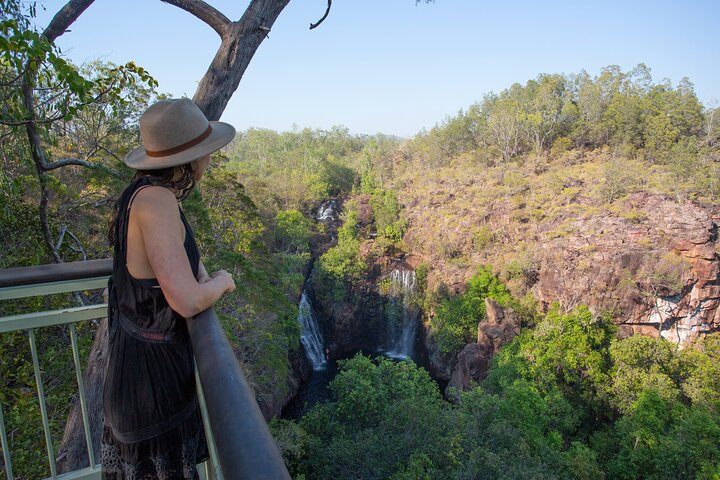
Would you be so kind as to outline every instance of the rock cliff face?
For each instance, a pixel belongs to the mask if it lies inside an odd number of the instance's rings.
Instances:
[[[312,286],[312,282],[308,282],[310,295],[313,304],[319,313],[326,347],[330,356],[337,358],[359,350],[374,348],[378,330],[382,325],[383,304],[377,290],[376,281],[381,270],[379,265],[371,264],[362,281],[353,286],[349,295],[341,301],[321,301],[322,295],[317,295]],[[339,214],[343,202],[339,198],[335,203],[332,214],[322,221],[325,226],[325,233],[317,238],[312,250],[313,257],[317,258],[336,245],[338,237],[337,230],[343,224]],[[358,228],[365,230],[372,222],[372,212],[367,195],[361,195],[357,197],[358,209]],[[368,240],[360,247],[366,257],[372,241]]]
[[[325,328],[324,334],[326,347],[329,351],[330,356],[336,358],[361,350],[373,350],[377,344],[377,339],[383,326],[383,304],[372,279],[376,277],[372,273],[360,284],[356,286],[348,298],[337,302],[322,302],[317,299],[313,302],[321,316],[321,321]]]
[[[716,252],[717,227],[708,209],[690,203],[680,204],[670,199],[654,195],[638,194],[627,199],[628,211],[638,212],[639,219],[630,223],[625,219],[606,213],[575,221],[578,233],[544,243],[541,257],[538,282],[534,289],[538,299],[546,303],[559,301],[567,308],[586,302],[594,311],[612,310],[622,331],[627,334],[637,333],[654,336],[661,335],[669,340],[682,345],[693,343],[701,334],[720,329],[718,274],[720,270],[720,260]]]
[[[443,283],[454,293],[461,293],[468,278],[474,274],[478,265],[491,264],[517,292],[530,292],[543,309],[558,301],[567,310],[584,303],[597,313],[612,312],[622,335],[639,334],[664,337],[683,346],[691,344],[705,333],[720,330],[720,259],[717,253],[717,217],[710,208],[657,194],[641,193],[630,195],[610,208],[599,208],[580,196],[547,221],[532,222],[532,218],[513,223],[513,207],[503,200],[486,209],[481,217],[472,207],[454,208],[457,204],[469,205],[474,193],[447,187],[448,180],[437,179],[453,192],[444,196],[442,201],[421,201],[409,190],[399,196],[404,202],[404,215],[410,225],[404,241],[412,254],[404,257],[405,268],[416,268],[422,263],[429,265],[428,288],[432,289]],[[337,356],[362,349],[374,349],[382,336],[383,301],[376,284],[392,267],[390,257],[373,259],[368,275],[345,301],[318,306],[324,315],[329,349]],[[418,339],[433,375],[449,381],[449,386],[465,390],[472,381],[482,380],[498,348],[519,333],[520,321],[514,314],[488,301],[487,319],[479,325],[477,342],[468,345],[456,356],[443,355],[432,341],[432,332],[422,331]],[[492,232],[492,242],[482,252],[473,241],[474,232],[483,225]],[[366,207],[359,225],[369,224],[372,213]],[[429,225],[440,226],[440,238],[431,238]],[[513,276],[506,273],[510,262],[519,264]],[[366,240],[360,253],[370,252],[372,240]]]
[[[453,292],[461,292],[478,265],[489,264],[507,280],[514,294],[532,293],[543,309],[558,301],[566,310],[585,303],[594,312],[611,312],[624,335],[640,334],[664,337],[682,346],[692,344],[705,333],[720,330],[720,261],[717,251],[717,215],[712,208],[658,194],[636,193],[608,206],[579,195],[570,197],[565,205],[554,205],[552,212],[535,211],[528,213],[525,203],[503,197],[492,198],[482,209],[473,203],[484,194],[471,177],[456,180],[438,179],[435,184],[441,190],[430,199],[419,196],[413,185],[406,183],[399,195],[409,227],[405,240],[410,250],[431,266],[428,281],[429,289],[443,283]],[[478,246],[478,232],[487,231],[487,245]]]
[[[267,392],[260,396],[256,390],[256,397],[259,406],[264,417],[267,421],[274,417],[279,417],[283,408],[297,393],[302,382],[306,381],[310,377],[311,371],[311,367],[307,359],[304,349],[301,344],[299,349],[289,356],[290,366],[290,370],[288,375],[285,379],[286,386],[285,390],[279,385],[276,391]]]

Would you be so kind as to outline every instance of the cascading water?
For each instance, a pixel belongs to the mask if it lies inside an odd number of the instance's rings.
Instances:
[[[323,222],[337,220],[337,204],[336,200],[326,200],[321,203],[315,216],[316,220]]]
[[[304,381],[296,395],[284,408],[282,414],[283,418],[289,418],[298,419],[317,403],[329,400],[330,396],[328,385],[337,373],[336,364],[327,360],[325,354],[323,338],[318,320],[311,303],[311,299],[306,290],[303,290],[299,306],[298,320],[301,325],[301,342],[305,349],[307,357],[313,369],[309,378]]]
[[[397,269],[392,271],[388,278],[389,282],[387,294],[387,302],[385,308],[385,315],[388,322],[388,345],[384,355],[391,357],[407,359],[413,357],[415,342],[419,326],[419,309],[417,303],[417,282],[414,270],[403,270]]]
[[[301,325],[301,341],[306,350],[307,356],[314,370],[322,370],[326,368],[327,364],[324,349],[324,342],[318,321],[313,309],[306,291],[303,290],[299,306],[298,319]]]

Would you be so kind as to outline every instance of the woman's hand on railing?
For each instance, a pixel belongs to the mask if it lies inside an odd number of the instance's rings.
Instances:
[[[224,293],[230,293],[235,290],[236,287],[233,279],[231,274],[225,270],[220,270],[211,274],[209,281],[216,281],[224,283],[226,288],[225,287]]]

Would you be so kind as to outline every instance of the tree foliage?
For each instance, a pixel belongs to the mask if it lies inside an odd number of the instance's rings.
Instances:
[[[358,235],[357,227],[358,219],[358,212],[352,205],[346,204],[342,218],[343,224],[338,230],[338,240],[337,244],[324,253],[317,261],[311,277],[316,294],[324,302],[336,302],[345,299],[352,290],[353,285],[360,281],[367,268],[365,261],[361,258],[359,250],[361,241]]]
[[[720,469],[720,416],[711,403],[681,395],[700,378],[717,359],[717,335],[708,337],[703,351],[676,351],[667,340],[640,337],[618,340],[608,319],[594,316],[583,306],[567,314],[553,309],[532,329],[525,331],[501,351],[484,382],[461,395],[456,405],[442,400],[436,386],[423,370],[410,363],[358,356],[341,364],[341,370],[331,385],[333,396],[329,402],[317,405],[298,422],[282,421],[273,425],[294,474],[313,478],[468,479],[472,478],[561,479],[713,479]],[[717,375],[704,378],[703,395],[718,397]],[[675,385],[676,395],[666,396],[667,385]]]
[[[459,296],[441,300],[430,320],[434,338],[443,353],[458,353],[464,345],[473,340],[477,335],[478,323],[485,318],[485,298],[492,298],[502,305],[507,305],[511,299],[509,291],[493,273],[489,266],[479,267],[477,273],[468,280],[465,293]]]
[[[698,100],[691,82],[685,77],[675,86],[666,81],[654,84],[648,67],[641,64],[625,73],[616,65],[605,67],[598,76],[593,78],[584,71],[576,75],[542,74],[523,85],[517,83],[499,93],[487,93],[482,101],[448,119],[442,124],[415,138],[410,149],[421,157],[429,150],[433,151],[428,164],[443,164],[463,154],[471,154],[481,158],[498,152],[503,162],[531,152],[537,157],[548,154],[560,138],[578,148],[598,148],[608,145],[623,152],[643,156],[654,162],[667,163],[672,157],[672,149],[689,138],[707,145],[717,129],[714,109],[706,109]]]

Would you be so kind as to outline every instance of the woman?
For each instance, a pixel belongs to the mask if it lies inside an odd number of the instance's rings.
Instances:
[[[207,458],[207,448],[195,390],[192,353],[186,321],[209,307],[224,294],[233,291],[235,286],[230,274],[223,270],[208,275],[201,261],[193,235],[179,205],[207,169],[211,153],[220,149],[233,138],[235,131],[232,126],[219,122],[209,122],[191,99],[161,101],[148,108],[139,121],[143,145],[126,156],[125,163],[138,171],[117,202],[109,237],[114,247],[113,275],[109,283],[109,327],[108,360],[103,394],[105,420],[101,451],[102,477],[108,479],[156,479],[197,478],[196,464]]]

